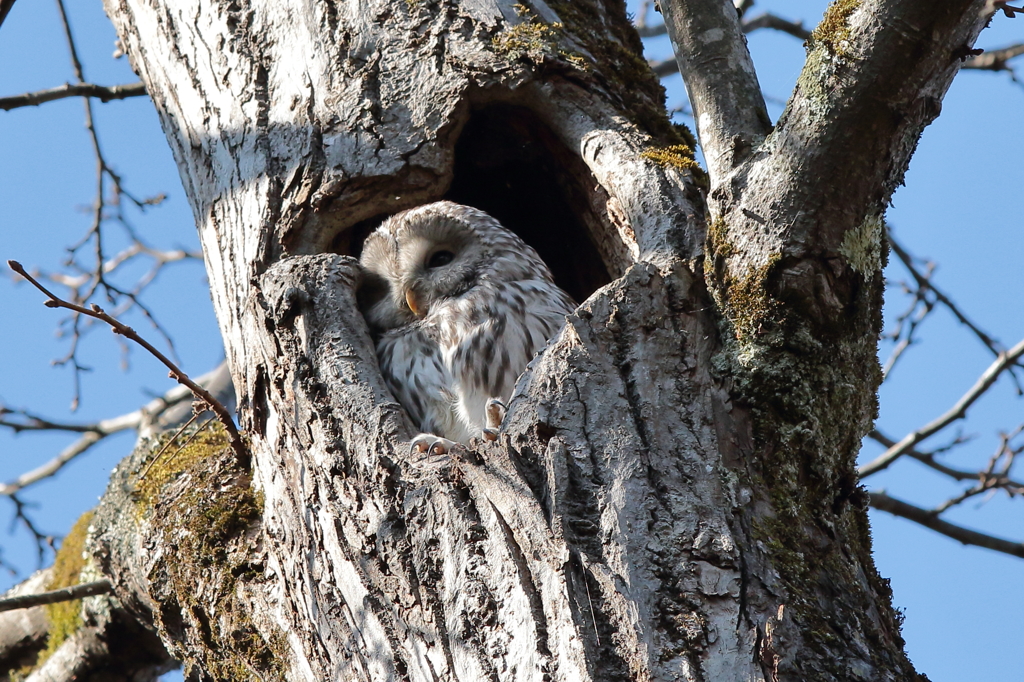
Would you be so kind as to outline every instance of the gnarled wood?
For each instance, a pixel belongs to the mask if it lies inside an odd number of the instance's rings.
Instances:
[[[252,458],[252,474],[214,457],[176,472],[137,519],[118,517],[114,486],[98,518],[97,551],[123,602],[159,633],[196,679],[214,679],[242,669],[251,677],[302,680],[650,680],[913,679],[885,584],[874,572],[864,510],[851,463],[874,406],[881,247],[868,219],[902,171],[928,111],[912,103],[937,101],[955,68],[939,61],[949,40],[971,40],[981,21],[968,1],[934,12],[941,45],[901,71],[912,80],[886,130],[855,126],[848,145],[871,143],[873,176],[809,200],[806,169],[822,168],[857,111],[876,111],[853,62],[839,65],[850,88],[825,88],[838,74],[808,71],[781,125],[739,165],[713,165],[709,203],[680,133],[665,119],[660,89],[639,53],[639,41],[615,0],[514,4],[505,0],[322,3],[107,0],[123,43],[159,112],[194,210]],[[356,300],[358,241],[383,215],[447,195],[492,211],[521,235],[574,235],[582,266],[564,269],[565,285],[590,296],[520,382],[500,439],[433,460],[408,453],[409,421],[384,386]],[[839,17],[867,65],[914,51],[857,10]],[[188,508],[210,509],[245,512],[212,534],[201,532]],[[117,475],[124,491],[146,485],[137,460]],[[173,540],[188,569],[179,573],[167,556]]]

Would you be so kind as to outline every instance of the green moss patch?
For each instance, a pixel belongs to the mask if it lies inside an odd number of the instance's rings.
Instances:
[[[781,306],[769,293],[766,287],[766,281],[781,258],[780,254],[772,254],[764,265],[755,268],[741,278],[730,277],[726,283],[727,292],[726,310],[734,329],[736,339],[741,342],[751,340],[762,331],[766,323],[776,324],[780,322]]]
[[[713,258],[727,258],[735,253],[735,249],[728,239],[728,230],[725,221],[720,218],[709,221],[707,231],[707,246],[706,250],[709,256]],[[712,271],[709,266],[708,271]]]
[[[502,31],[492,39],[492,45],[496,52],[511,60],[525,59],[535,64],[540,64],[546,58],[555,58],[558,54],[557,45],[561,24],[545,24],[538,21],[528,21],[513,26]]]
[[[86,563],[84,555],[86,538],[94,511],[88,511],[79,518],[64,539],[54,561],[51,580],[47,586],[47,590],[55,590],[77,585],[81,582],[80,575]],[[47,648],[41,652],[36,667],[46,660],[72,635],[82,626],[82,600],[74,600],[45,605],[49,626]]]
[[[193,428],[177,435],[168,433],[160,435],[152,449],[152,453],[135,484],[133,495],[139,507],[138,512],[143,513],[156,502],[164,488],[173,480],[203,461],[216,455],[231,443],[221,424],[211,424]]]
[[[653,161],[663,167],[671,167],[683,170],[700,170],[700,167],[694,157],[693,149],[686,145],[678,144],[664,147],[652,147],[641,152],[642,157]]]
[[[212,423],[200,431],[194,428],[169,441],[163,437],[152,452],[164,452],[141,469],[134,494],[137,516],[151,524],[161,537],[161,546],[175,550],[156,565],[150,577],[163,605],[160,614],[174,614],[170,624],[161,622],[160,627],[184,628],[185,640],[175,654],[182,659],[186,676],[196,667],[215,680],[283,680],[288,644],[280,631],[266,637],[252,619],[241,596],[248,590],[262,590],[263,574],[262,555],[255,550],[258,524],[263,514],[263,495],[252,489],[249,472],[240,467],[233,456],[228,435],[219,423]],[[187,642],[198,640],[215,656],[197,655],[198,647],[189,647]],[[180,632],[173,640],[182,641]]]
[[[827,9],[821,22],[812,32],[810,38],[810,45],[823,45],[832,55],[840,57],[847,56],[849,51],[849,41],[851,33],[848,23],[849,18],[860,5],[862,0],[836,0]]]

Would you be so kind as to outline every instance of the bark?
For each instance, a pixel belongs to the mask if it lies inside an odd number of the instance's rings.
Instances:
[[[81,624],[60,645],[47,650],[48,638],[53,636],[52,614],[48,615],[46,606],[37,606],[0,613],[0,681],[23,680],[27,682],[55,682],[64,680],[141,682],[153,680],[174,667],[175,663],[166,653],[158,639],[133,616],[126,612],[116,600],[106,596],[94,596],[72,603],[81,617]],[[32,595],[47,591],[52,578],[52,567],[37,572],[4,594],[4,598]]]
[[[0,679],[6,682],[9,678],[9,671],[17,670],[34,662],[39,651],[45,646],[47,630],[47,621],[44,608],[40,606],[27,609],[14,610],[0,613],[0,670],[5,671]],[[44,569],[37,572],[21,583],[3,594],[3,598],[16,597],[45,591],[51,579],[51,569]]]
[[[876,575],[853,459],[873,416],[882,265],[881,210],[958,65],[952,54],[980,31],[982,3],[839,2],[818,38],[788,111],[771,132],[743,68],[745,48],[723,1],[666,6],[684,71],[695,98],[711,185],[684,148],[693,138],[667,123],[660,88],[640,55],[639,40],[615,0],[518,4],[495,0],[322,3],[108,0],[108,12],[161,117],[196,218],[252,462],[236,462],[211,436],[165,460],[147,443],[118,470],[95,522],[93,551],[124,605],[156,632],[194,679],[391,680],[699,680],[912,679],[886,583]],[[409,420],[384,387],[356,300],[358,242],[384,215],[443,196],[488,209],[538,248],[565,287],[585,301],[520,382],[497,444],[475,443],[441,460],[408,454]],[[738,70],[721,89],[695,42],[713,36]]]

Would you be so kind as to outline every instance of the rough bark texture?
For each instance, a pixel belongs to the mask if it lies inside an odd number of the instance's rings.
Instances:
[[[251,472],[221,453],[215,438],[147,471],[154,450],[145,448],[120,468],[96,520],[95,553],[123,603],[156,630],[193,679],[392,680],[913,680],[886,585],[873,570],[867,524],[851,463],[873,414],[882,262],[880,212],[957,66],[946,56],[981,30],[980,3],[841,2],[811,49],[808,66],[785,116],[769,135],[758,111],[729,112],[757,101],[742,78],[716,101],[705,135],[712,173],[707,205],[698,188],[707,184],[684,147],[689,135],[667,124],[659,86],[640,56],[638,39],[616,0],[517,4],[500,0],[321,3],[108,0],[108,11],[160,114],[194,210],[252,458]],[[407,454],[410,423],[383,384],[356,300],[358,241],[383,215],[444,196],[490,210],[541,250],[568,289],[588,298],[521,381],[499,439],[437,460]],[[704,98],[716,98],[707,60],[680,60]],[[695,2],[688,36],[707,41],[699,22],[730,2]],[[876,63],[898,62],[879,99],[867,90]]]

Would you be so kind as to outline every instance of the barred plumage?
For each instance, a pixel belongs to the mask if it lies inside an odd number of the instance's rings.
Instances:
[[[361,259],[366,275],[360,303],[374,336],[381,369],[391,390],[423,433],[414,442],[414,447],[443,453],[453,441],[467,443],[469,438],[492,432],[500,418],[495,403],[508,401],[517,379],[534,356],[561,327],[575,306],[570,297],[553,283],[551,273],[535,251],[491,216],[474,208],[443,201],[401,212],[384,222],[364,243]]]

